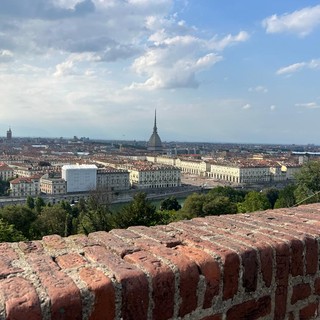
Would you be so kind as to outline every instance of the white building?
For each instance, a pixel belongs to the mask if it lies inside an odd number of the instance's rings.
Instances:
[[[67,183],[67,193],[78,192],[85,192],[95,190],[97,185],[97,165],[92,165],[84,164],[82,165],[78,164],[75,165],[63,165],[61,173],[62,173],[62,177]]]
[[[42,176],[40,180],[40,189],[42,193],[55,195],[60,194],[65,194],[66,192],[66,182],[64,179],[56,178],[49,178],[47,173],[46,175]]]
[[[146,165],[142,166],[136,166],[133,168],[129,169],[130,175],[130,182],[132,186],[139,189],[150,188],[161,188],[176,187],[181,186],[181,174],[180,169],[171,166],[159,165]]]

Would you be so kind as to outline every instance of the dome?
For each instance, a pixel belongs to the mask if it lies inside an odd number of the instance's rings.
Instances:
[[[155,115],[154,126],[152,135],[150,137],[148,144],[148,150],[151,151],[163,151],[162,144],[160,137],[157,132],[156,119],[156,112]]]

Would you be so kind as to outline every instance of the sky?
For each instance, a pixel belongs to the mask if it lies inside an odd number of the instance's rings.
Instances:
[[[151,134],[156,110],[158,133],[163,141],[175,141],[249,143],[320,144],[320,1],[280,0],[64,0],[0,0],[0,137],[11,127],[14,137],[88,137],[92,139],[148,140]]]

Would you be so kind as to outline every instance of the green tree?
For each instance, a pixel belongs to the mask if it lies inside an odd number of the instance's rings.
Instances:
[[[25,238],[29,239],[31,238],[30,229],[32,223],[36,220],[37,216],[35,212],[26,206],[22,205],[17,205],[13,206],[9,205],[11,206],[6,206],[0,210],[0,218],[2,219],[10,225],[13,225],[15,229],[22,233]]]
[[[34,198],[29,195],[27,198],[26,203],[27,207],[31,209],[34,209],[35,205],[34,200]]]
[[[206,202],[206,195],[202,194],[193,193],[187,197],[182,208],[183,214],[190,218],[204,215],[203,208],[203,207]]]
[[[238,203],[238,211],[241,212],[252,212],[257,211],[266,210],[271,208],[271,205],[265,193],[255,191],[251,191],[245,196],[245,200],[241,203]]]
[[[61,236],[68,236],[68,226],[70,217],[69,213],[58,204],[51,207],[44,207],[39,215],[32,225],[33,237],[38,239],[44,237],[42,236],[53,234],[57,234]]]
[[[171,211],[172,210],[177,211],[181,209],[181,206],[178,201],[176,197],[174,196],[170,196],[170,197],[165,199],[160,202],[160,210],[162,211],[167,210]]]
[[[44,198],[38,197],[36,197],[35,201],[34,199],[34,204],[36,212],[39,214],[40,214],[40,211],[41,213],[43,207],[45,207],[45,203],[43,199]]]
[[[13,225],[9,224],[5,221],[2,219],[0,219],[0,242],[12,242],[23,241],[27,240],[20,231],[16,230]]]
[[[215,215],[230,214],[237,213],[237,206],[227,197],[221,196],[217,196],[212,200],[203,205],[203,211],[204,215]]]
[[[320,192],[320,161],[310,161],[304,164],[299,173],[296,174],[296,181],[297,187],[295,191],[295,195],[297,203],[305,203],[320,202],[320,194],[317,192]]]
[[[247,192],[243,190],[237,190],[229,186],[219,186],[210,190],[207,195],[210,198],[223,197],[227,197],[231,202],[235,203],[242,202]]]
[[[114,222],[114,226],[120,228],[126,228],[130,226],[150,226],[155,225],[159,223],[159,215],[156,214],[156,208],[147,198],[145,193],[140,192],[135,194],[132,201],[128,204],[122,207],[118,213],[113,216]]]
[[[290,184],[283,189],[279,191],[279,196],[275,203],[274,208],[281,208],[290,207],[294,206],[296,202],[295,198],[295,194],[296,186],[292,184]]]
[[[264,190],[263,189],[263,193],[265,193],[270,203],[272,209],[274,208],[275,204],[279,197],[279,190],[275,188],[269,188]]]

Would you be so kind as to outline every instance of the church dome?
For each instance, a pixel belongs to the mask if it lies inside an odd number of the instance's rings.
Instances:
[[[148,144],[148,150],[151,151],[163,151],[162,144],[160,137],[157,132],[156,119],[156,112],[155,115],[154,126],[152,135],[150,137]]]

